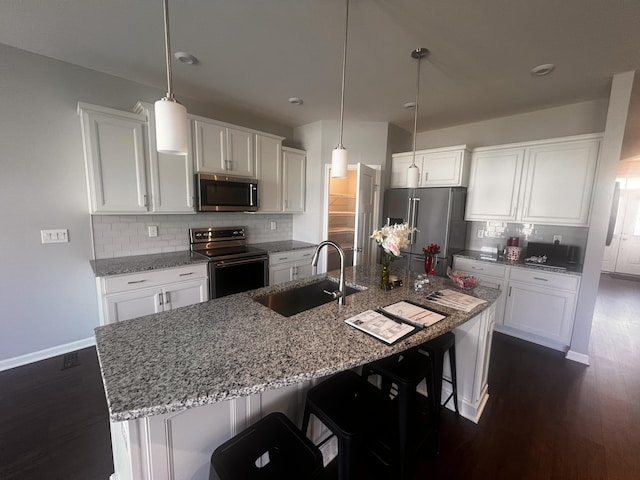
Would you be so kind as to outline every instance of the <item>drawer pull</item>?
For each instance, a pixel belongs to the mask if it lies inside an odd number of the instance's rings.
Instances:
[[[284,260],[286,260],[289,258],[287,257],[279,257],[278,261],[279,259],[280,261]]]
[[[537,277],[533,277],[534,280],[546,281],[544,282],[548,281],[548,279]]]
[[[129,284],[133,284],[142,283],[146,281],[145,279],[141,279],[143,280],[130,281],[126,282]]]
[[[312,254],[310,253],[306,253],[308,254],[303,254],[304,257],[312,256]]]
[[[474,270],[481,271],[485,270],[481,267],[473,266],[471,268]]]
[[[180,276],[188,276],[193,274],[195,272],[189,272],[187,273],[182,273],[178,275]]]

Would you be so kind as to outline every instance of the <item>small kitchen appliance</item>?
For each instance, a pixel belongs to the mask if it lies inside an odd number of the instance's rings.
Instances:
[[[268,252],[259,248],[247,245],[246,234],[246,227],[221,227],[193,228],[189,229],[191,251],[209,257],[208,269],[210,298],[217,298],[253,289],[264,287],[268,282]]]

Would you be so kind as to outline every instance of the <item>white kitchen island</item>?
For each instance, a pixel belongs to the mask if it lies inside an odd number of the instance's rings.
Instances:
[[[423,295],[412,292],[413,274],[395,271],[404,279],[404,287],[385,292],[379,288],[378,266],[347,268],[347,282],[366,289],[347,298],[346,306],[333,302],[286,318],[255,301],[254,297],[317,281],[317,277],[221,298],[200,304],[96,328],[97,347],[110,414],[115,472],[111,480],[208,479],[210,455],[217,446],[272,411],[283,411],[299,426],[307,390],[324,377],[346,369],[351,369],[418,345],[451,329],[456,333],[456,346],[459,402],[462,415],[477,422],[488,399],[487,377],[494,313],[493,304],[500,294],[499,290],[478,286],[471,294],[488,301],[468,313],[437,306],[448,317],[392,346],[387,345],[345,324],[344,320],[367,309],[376,308],[402,300],[410,300],[428,305]],[[450,279],[435,278],[432,289],[453,288]]]

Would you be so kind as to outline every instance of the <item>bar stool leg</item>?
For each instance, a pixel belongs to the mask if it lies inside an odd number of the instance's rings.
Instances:
[[[456,418],[459,418],[460,414],[459,413],[458,403],[457,384],[456,359],[455,348],[455,344],[449,349],[450,371],[451,369],[452,392],[454,403]]]

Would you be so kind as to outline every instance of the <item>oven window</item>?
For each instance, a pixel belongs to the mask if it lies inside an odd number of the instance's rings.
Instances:
[[[215,267],[212,263],[211,282],[211,298],[216,298],[258,288],[265,287],[266,267],[266,261],[260,260],[258,261],[222,267]]]

